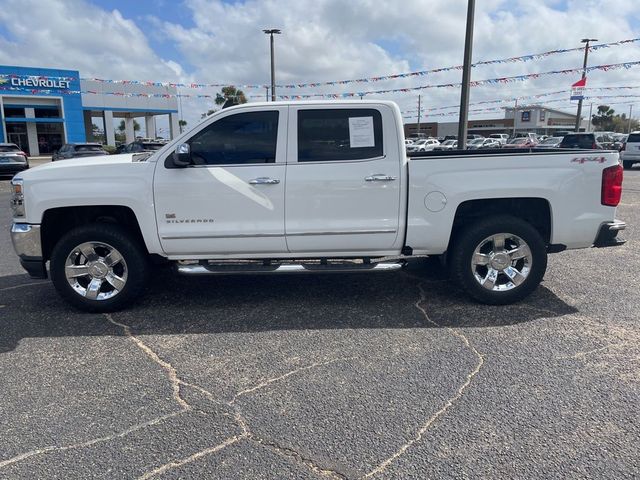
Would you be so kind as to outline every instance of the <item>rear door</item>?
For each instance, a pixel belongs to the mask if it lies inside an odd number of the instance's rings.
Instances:
[[[291,253],[317,253],[321,255],[391,251],[403,240],[399,234],[399,220],[401,204],[401,165],[406,157],[398,138],[393,109],[384,105],[376,106],[366,105],[362,107],[339,105],[319,108],[312,105],[290,107],[287,170],[285,227],[288,248]]]

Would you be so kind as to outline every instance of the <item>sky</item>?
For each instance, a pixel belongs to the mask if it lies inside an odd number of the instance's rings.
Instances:
[[[276,83],[317,82],[379,76],[462,64],[467,0],[235,0],[0,0],[0,64],[80,70],[81,77],[192,83],[269,84],[269,42],[261,29],[280,28],[283,34],[276,37]],[[640,0],[476,0],[473,61],[490,60],[580,46],[580,38],[590,37],[605,43],[640,37]],[[570,85],[579,79],[579,74],[548,76],[516,83],[478,86],[471,89],[470,103],[566,90],[566,94],[549,97],[548,107],[575,110],[568,100]],[[476,80],[582,67],[582,52],[570,52],[532,61],[478,66],[472,70],[472,80]],[[461,71],[453,71],[386,81],[278,91],[282,94],[365,92],[369,90],[408,88],[422,85],[461,82]],[[589,74],[588,87],[638,86],[638,90],[595,92],[591,95],[639,95],[634,109],[640,117],[640,66],[625,70],[599,71]],[[589,65],[640,61],[640,41],[632,44],[591,51]],[[440,88],[421,91],[421,103],[425,109],[459,104],[460,88]],[[183,100],[181,115],[192,127],[212,105],[209,100]],[[418,92],[366,96],[373,99],[396,100],[409,119],[418,102]],[[636,98],[589,99],[588,102],[609,103],[618,111],[627,111]],[[456,109],[441,110],[446,116],[423,115],[423,121],[455,121]],[[494,118],[503,116],[503,111],[472,112],[469,118]],[[215,94],[216,89],[180,89],[181,93]],[[265,90],[245,89],[251,101],[264,96]]]

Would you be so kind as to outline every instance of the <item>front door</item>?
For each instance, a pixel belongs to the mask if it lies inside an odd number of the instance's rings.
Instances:
[[[256,257],[286,251],[284,232],[284,203],[287,115],[287,107],[267,107],[259,109],[254,108],[250,110],[234,110],[217,114],[185,141],[190,144],[192,166],[177,169],[170,160],[160,159],[156,170],[154,185],[158,231],[164,252],[174,257],[187,258],[223,257],[239,254]]]
[[[286,233],[289,252],[341,256],[354,252],[375,255],[391,253],[403,240],[399,230],[401,183],[401,164],[404,158],[404,150],[398,144],[398,132],[393,111],[387,104],[374,107],[340,106],[319,109],[310,106],[290,107],[290,127],[286,193]],[[389,127],[383,130],[383,123]]]

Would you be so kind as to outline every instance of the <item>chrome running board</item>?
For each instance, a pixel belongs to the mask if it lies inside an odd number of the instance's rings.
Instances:
[[[380,262],[378,263],[325,264],[303,264],[291,263],[270,265],[250,264],[211,264],[207,263],[191,264],[178,264],[177,269],[178,273],[186,275],[232,275],[281,274],[320,273],[360,273],[387,272],[400,270],[404,266],[404,262]]]

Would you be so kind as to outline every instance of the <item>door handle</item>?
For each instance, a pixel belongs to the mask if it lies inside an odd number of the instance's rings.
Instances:
[[[369,176],[365,177],[365,181],[370,182],[382,182],[395,181],[397,177],[383,174],[376,174]]]
[[[260,177],[253,179],[249,180],[249,184],[254,185],[268,185],[279,184],[281,180],[267,177]]]

